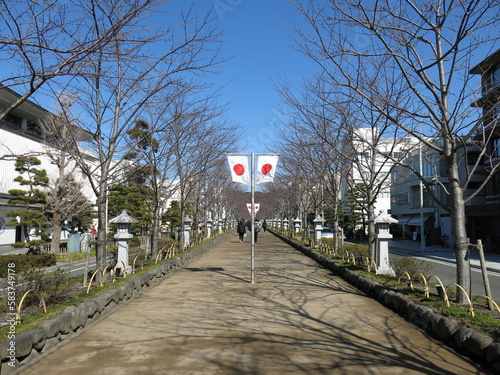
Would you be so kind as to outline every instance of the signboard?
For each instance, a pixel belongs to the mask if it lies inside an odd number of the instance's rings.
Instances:
[[[254,205],[254,213],[256,214],[258,211],[260,207],[260,204],[256,203]],[[249,212],[250,216],[251,215],[252,209],[252,205],[251,203],[247,203],[247,208]]]

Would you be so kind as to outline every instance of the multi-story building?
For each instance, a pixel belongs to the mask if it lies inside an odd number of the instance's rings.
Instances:
[[[39,125],[40,122],[49,112],[30,100],[26,100],[23,104],[9,113],[0,124],[0,245],[25,241],[24,232],[20,227],[5,226],[8,222],[15,218],[9,217],[8,212],[19,208],[7,203],[11,197],[7,191],[14,189],[24,189],[14,180],[19,174],[15,169],[16,156],[27,155],[37,157],[42,163],[40,168],[46,170],[48,177],[54,180],[58,172],[47,155],[48,150],[52,149],[45,140],[46,136]],[[1,88],[0,93],[0,108],[4,108],[20,95],[8,88]],[[89,186],[88,181],[82,174],[75,176],[76,180],[84,185],[82,191],[90,203],[95,203],[96,198]],[[90,153],[87,156],[89,163],[97,163]],[[85,132],[81,131],[80,135],[85,136]]]
[[[432,199],[432,192],[438,200],[445,199],[445,195],[439,183],[444,181],[445,172],[444,163],[434,151],[421,147],[415,139],[407,143],[410,148],[406,150],[403,163],[408,167],[399,165],[394,168],[392,174],[391,201],[391,215],[399,221],[393,227],[393,234],[398,238],[420,241],[423,232],[427,244],[437,244],[450,239],[451,235],[451,224],[448,213]],[[420,180],[412,170],[418,171],[425,178],[425,183]]]
[[[478,191],[485,178],[500,161],[500,104],[500,49],[470,70],[470,74],[481,74],[481,97],[471,105],[482,108],[483,113],[481,127],[477,137],[471,140],[459,156],[459,160],[467,160],[467,165],[463,163],[459,164],[461,180],[469,179],[464,195],[466,199],[476,193],[474,198],[468,201],[465,207],[467,233],[472,244],[481,239],[486,250],[492,252],[500,252],[500,237],[497,233],[500,225],[500,173],[493,175],[484,189]],[[427,189],[433,189],[436,197],[445,207],[449,207],[447,196],[438,181],[446,187],[446,173],[443,160],[432,152],[417,148],[407,156],[405,163],[420,171],[427,183],[423,184],[414,174],[402,167],[395,169],[393,178],[394,184],[391,190],[392,204],[392,215],[399,220],[395,232],[400,237],[410,239],[420,239],[423,230],[427,244],[441,244],[452,248],[453,238],[450,216],[448,210],[435,203]],[[479,162],[480,168],[474,168],[479,156],[483,158]],[[467,153],[467,158],[463,158],[463,153]],[[482,150],[486,150],[485,154],[481,156]],[[433,140],[438,144],[440,139]],[[472,175],[466,172],[474,171]]]
[[[470,70],[470,74],[481,74],[481,97],[471,105],[482,108],[482,127],[479,132],[486,148],[486,154],[484,158],[483,169],[479,171],[486,175],[500,162],[500,51],[499,49]],[[500,253],[500,236],[497,231],[500,226],[500,173],[495,173],[484,188],[484,202],[468,208],[466,212],[468,233],[472,239],[482,239],[487,250]]]
[[[390,173],[393,163],[384,155],[394,152],[394,148],[398,146],[390,139],[381,138],[377,127],[367,127],[352,129],[351,148],[353,153],[351,167],[345,177],[341,179],[341,200],[346,214],[364,218],[364,223],[367,224],[367,216],[360,211],[358,203],[354,202],[358,199],[365,200],[363,191],[360,197],[355,198],[356,192],[356,186],[361,186],[361,191],[369,190],[376,193],[374,205],[374,211],[376,216],[382,209],[391,213],[391,202],[390,195],[391,177]],[[362,228],[360,221],[353,230],[358,230]],[[362,202],[362,205],[367,202]]]

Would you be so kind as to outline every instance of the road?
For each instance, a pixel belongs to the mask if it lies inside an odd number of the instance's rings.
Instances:
[[[76,277],[81,276],[85,273],[85,269],[86,259],[82,260],[65,263],[58,263],[54,266],[48,267],[46,268],[46,272],[50,272],[59,268],[64,270],[68,272],[71,277]],[[91,257],[89,260],[88,272],[93,272],[96,268],[96,262],[95,257]],[[5,295],[7,292],[7,287],[3,288],[0,288],[0,295]],[[111,256],[108,256],[108,264],[111,264],[112,258]],[[23,284],[19,284],[18,287],[23,286]]]
[[[437,275],[445,286],[451,285],[456,282],[456,268],[455,264],[448,261],[440,260],[422,256],[411,255],[415,258],[430,263],[434,266],[433,275]],[[471,267],[471,285],[472,295],[477,296],[485,296],[485,291],[481,270],[475,267]],[[500,272],[496,271],[489,271],[488,274],[489,282],[493,300],[499,303],[500,299]],[[391,251],[390,258],[404,256],[409,256],[406,253]]]

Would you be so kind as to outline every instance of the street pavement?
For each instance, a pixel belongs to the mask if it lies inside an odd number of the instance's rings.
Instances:
[[[422,251],[420,242],[405,240],[389,240],[389,253],[406,254],[409,256],[414,256],[430,258],[455,264],[455,258],[453,249],[447,248],[440,246],[425,246],[422,253]],[[485,253],[484,256],[487,270],[493,272],[500,272],[500,254]],[[479,252],[476,248],[470,251],[470,261],[471,267],[477,268],[481,267],[480,263]]]
[[[2,245],[0,245],[0,255],[17,254],[26,254],[26,253],[28,250],[28,248],[16,248],[10,245],[6,244]]]
[[[255,252],[255,284],[251,283],[250,243],[239,243],[237,234],[231,235],[209,251],[87,329],[67,343],[42,356],[22,374],[191,374],[230,374],[278,375],[287,374],[406,374],[485,374],[475,364],[432,339],[420,330],[277,238],[269,232],[260,232]]]

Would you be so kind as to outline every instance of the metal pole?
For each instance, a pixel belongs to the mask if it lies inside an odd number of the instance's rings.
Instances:
[[[251,180],[251,237],[251,283],[254,284],[255,282],[255,233],[254,229],[255,221],[255,199],[254,195],[255,191],[255,184],[254,161],[254,153],[251,153],[251,166],[250,170],[251,176],[250,174]]]
[[[425,253],[425,236],[424,221],[423,206],[424,208],[423,201],[424,197],[423,190],[423,186],[422,180],[419,180],[420,200],[420,249],[421,253]],[[421,144],[419,144],[419,171],[421,176],[423,176],[423,167],[422,162],[423,164]]]

